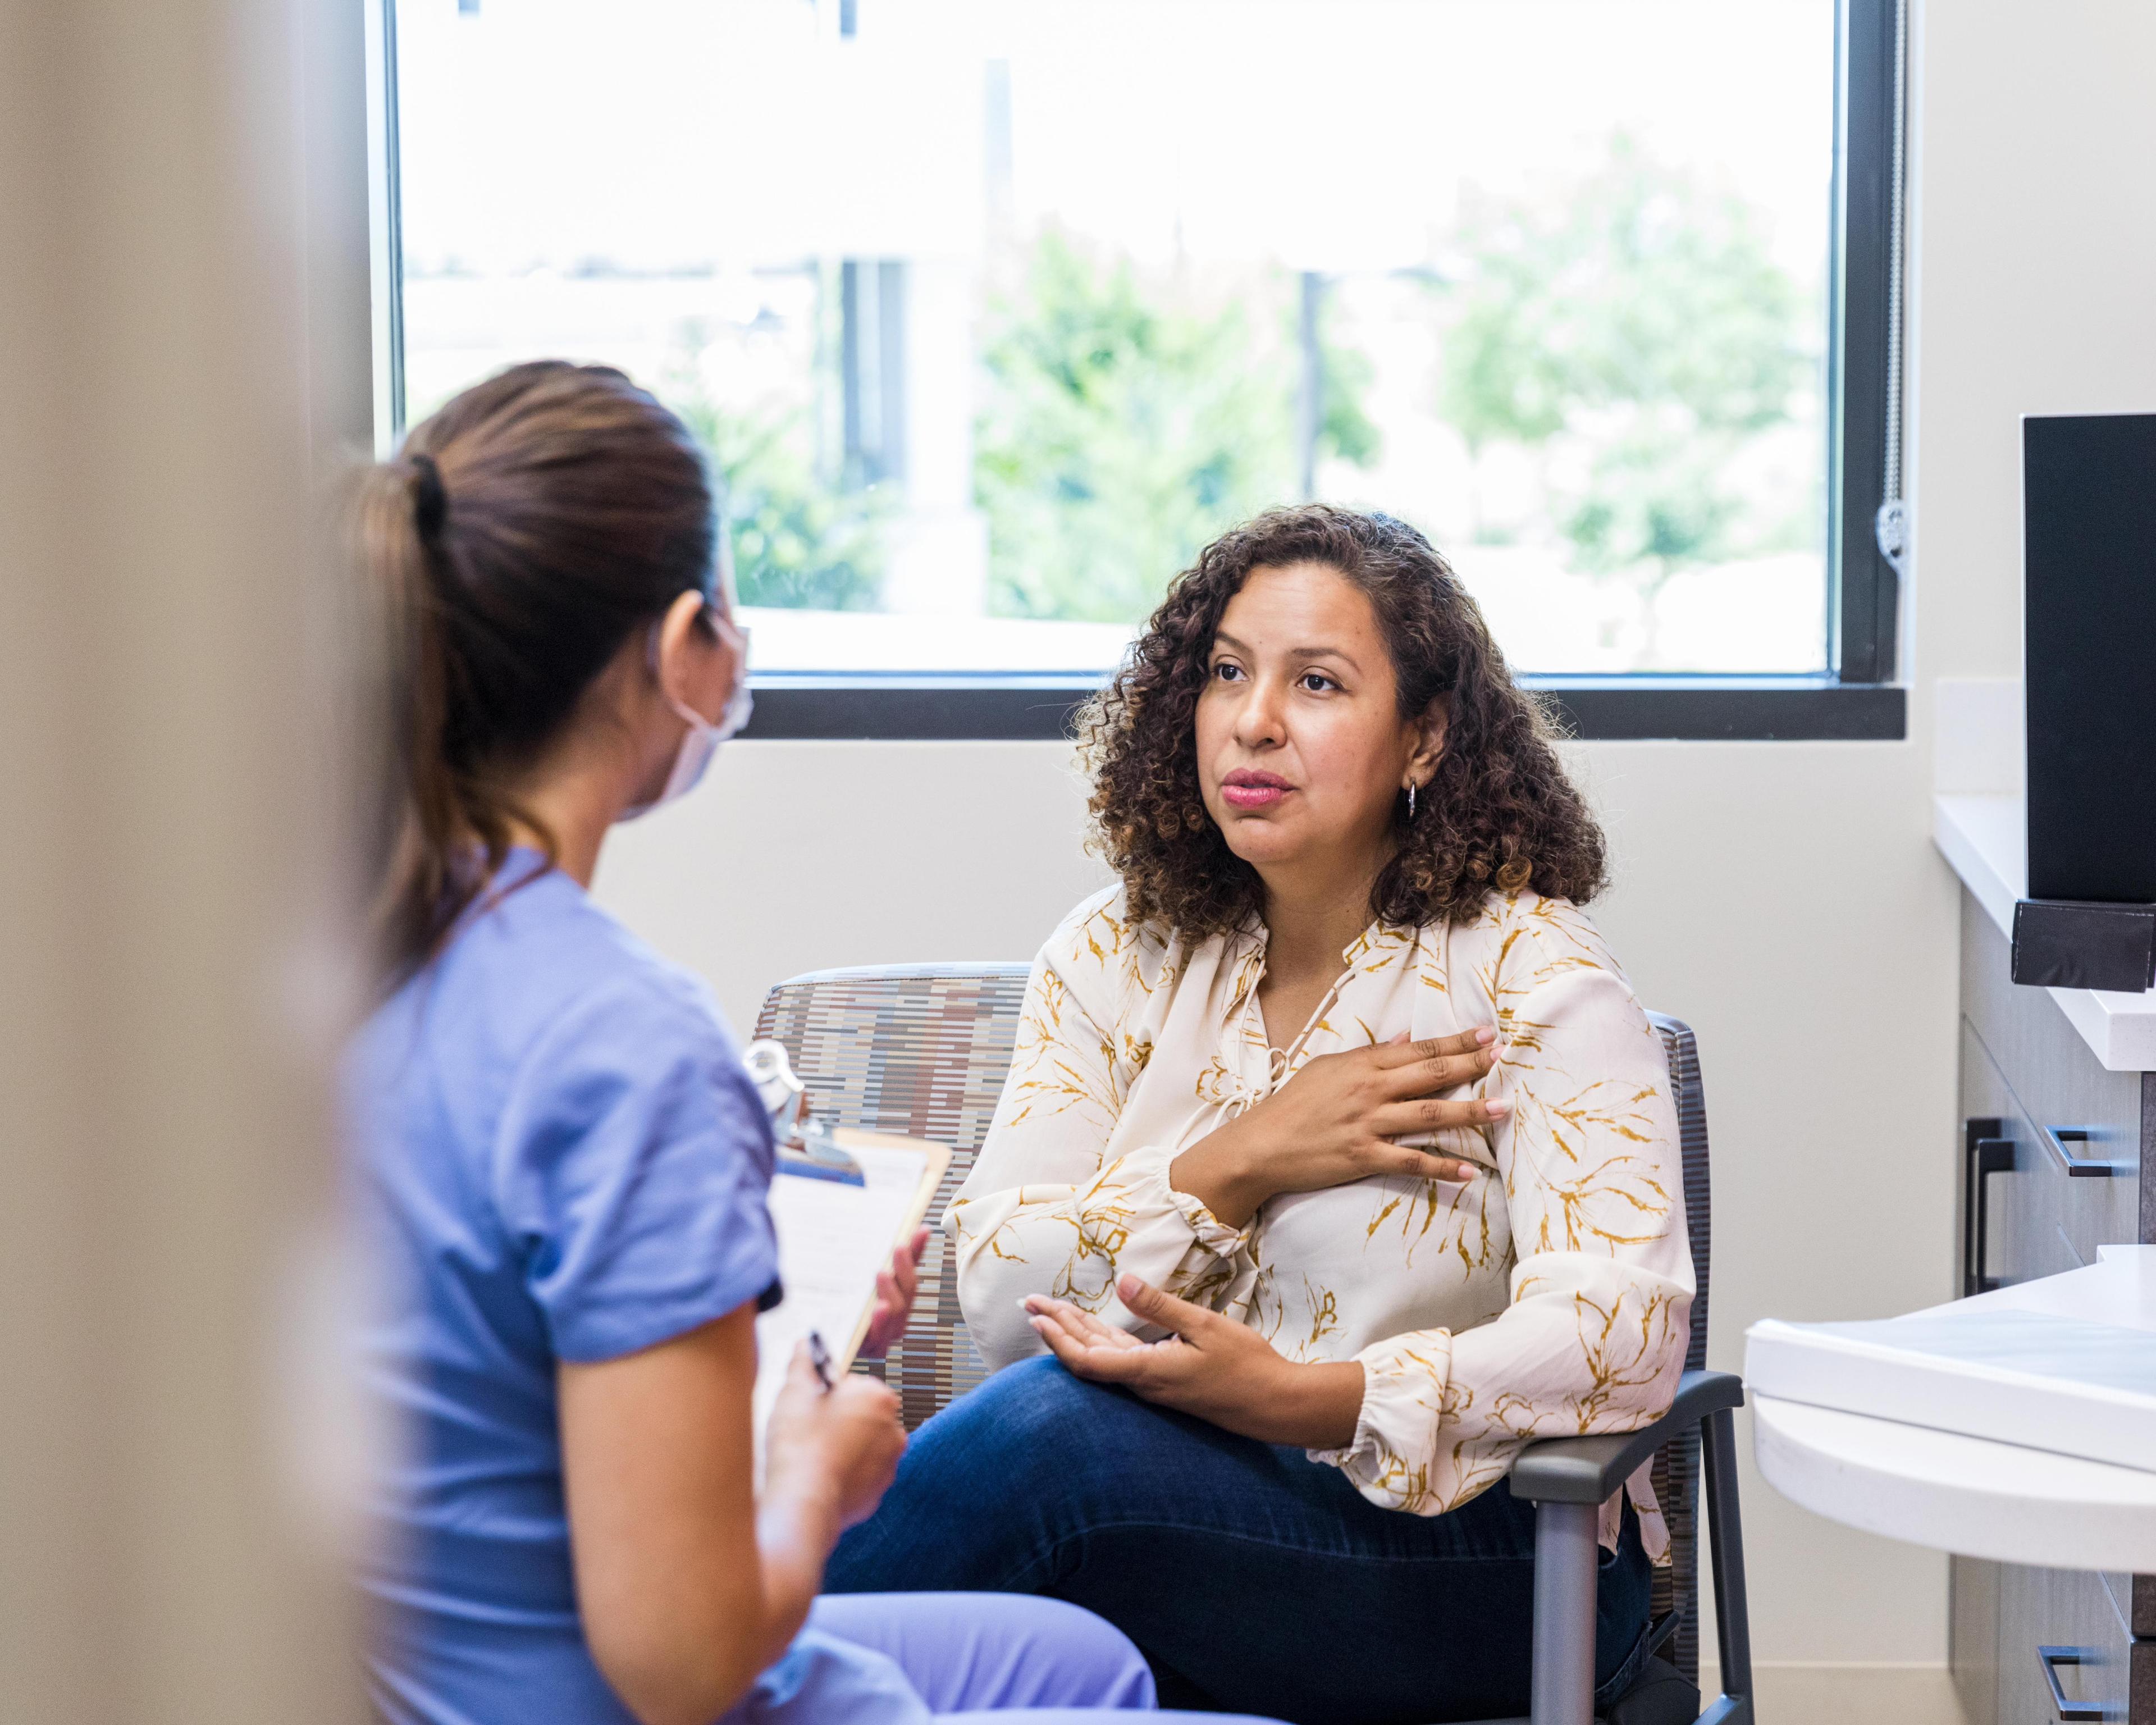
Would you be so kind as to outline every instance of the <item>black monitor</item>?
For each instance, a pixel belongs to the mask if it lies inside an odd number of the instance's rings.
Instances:
[[[2023,423],[2028,895],[2034,899],[2156,903],[2156,413],[2026,417]]]

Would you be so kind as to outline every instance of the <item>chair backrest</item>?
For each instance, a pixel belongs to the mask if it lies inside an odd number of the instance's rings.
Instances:
[[[938,1218],[971,1166],[993,1117],[1010,1058],[1029,967],[1004,963],[875,967],[811,973],[778,984],[764,1002],[755,1034],[784,1044],[819,1116],[838,1125],[916,1136],[951,1146],[953,1158],[930,1214]],[[882,1370],[900,1396],[904,1423],[911,1430],[987,1374],[967,1333],[942,1235],[931,1236],[914,1314]],[[1703,1368],[1707,1323],[1711,1217],[1707,1120],[1693,1032],[1679,1019],[1650,1013],[1667,1059],[1679,1126],[1683,1179],[1697,1287],[1686,1368]],[[1667,1656],[1696,1681],[1697,1668],[1697,1434],[1666,1448],[1656,1464],[1655,1483],[1671,1532],[1672,1566],[1656,1573],[1656,1611],[1681,1607],[1684,1614]]]
[[[1648,1014],[1664,1045],[1677,1121],[1690,1245],[1697,1286],[1686,1363],[1687,1370],[1704,1369],[1708,1324],[1712,1222],[1707,1118],[1694,1034],[1687,1024],[1667,1015]],[[1653,1574],[1652,1609],[1656,1615],[1675,1608],[1682,1613],[1665,1656],[1696,1684],[1698,1675],[1698,1529],[1699,1434],[1697,1427],[1662,1448],[1654,1466],[1653,1481],[1671,1534],[1671,1564]]]
[[[929,1213],[937,1221],[971,1167],[993,1115],[1009,1067],[1029,967],[1022,963],[890,967],[832,970],[795,977],[773,989],[758,1016],[756,1034],[784,1045],[818,1116],[837,1125],[903,1134],[948,1145],[953,1158]],[[885,1363],[882,1376],[900,1394],[903,1421],[910,1430],[986,1376],[987,1369],[967,1334],[942,1235],[936,1232],[923,1257],[920,1293],[905,1332]]]

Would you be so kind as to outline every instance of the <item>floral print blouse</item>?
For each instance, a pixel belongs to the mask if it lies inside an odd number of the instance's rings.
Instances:
[[[1079,905],[1035,960],[1009,1077],[980,1155],[943,1219],[957,1252],[957,1293],[973,1339],[997,1368],[1041,1350],[1019,1303],[1029,1293],[1062,1297],[1142,1333],[1114,1291],[1124,1271],[1252,1326],[1293,1361],[1360,1360],[1366,1391],[1353,1443],[1312,1457],[1338,1467],[1378,1505],[1427,1516],[1461,1505],[1503,1476],[1525,1440],[1637,1429],[1667,1409],[1683,1365],[1693,1287],[1674,1109],[1661,1040],[1589,919],[1568,901],[1491,893],[1479,918],[1407,931],[1374,925],[1346,950],[1334,988],[1289,1047],[1271,1047],[1256,999],[1267,946],[1261,925],[1194,943],[1127,916],[1121,888]],[[1285,1083],[1312,1057],[1391,1040],[1448,1034],[1494,1025],[1498,1060],[1487,1077],[1447,1094],[1509,1096],[1512,1109],[1497,1122],[1413,1139],[1476,1167],[1465,1184],[1392,1175],[1271,1199],[1242,1228],[1228,1227],[1169,1180],[1175,1156]],[[1630,1486],[1650,1555],[1663,1562],[1668,1539],[1642,1470]],[[1602,1540],[1614,1547],[1620,1507],[1614,1497],[1602,1510]]]

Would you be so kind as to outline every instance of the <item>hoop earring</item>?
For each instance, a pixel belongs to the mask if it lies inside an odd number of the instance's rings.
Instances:
[[[1414,819],[1416,811],[1417,786],[1411,781],[1407,788],[1407,814],[1411,824]]]

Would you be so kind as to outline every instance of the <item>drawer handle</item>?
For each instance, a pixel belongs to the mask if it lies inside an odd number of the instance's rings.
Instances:
[[[2097,1722],[2123,1716],[2123,1712],[2102,1702],[2071,1701],[2065,1694],[2057,1671],[2058,1666],[2102,1663],[2097,1650],[2061,1645],[2038,1645],[2037,1655],[2058,1720],[2073,1725],[2077,1722]]]
[[[2097,1135],[2087,1128],[2071,1127],[2039,1127],[2039,1133],[2046,1147],[2064,1173],[2074,1178],[2111,1178],[2118,1166],[2113,1161],[2074,1153],[2066,1147],[2069,1144],[2083,1145],[2093,1142]]]
[[[1999,1279],[1986,1273],[1989,1230],[1988,1176],[2013,1171],[2015,1144],[2003,1135],[2005,1122],[1997,1117],[1979,1117],[1964,1121],[1965,1181],[1963,1296],[1992,1291],[2001,1285]]]

